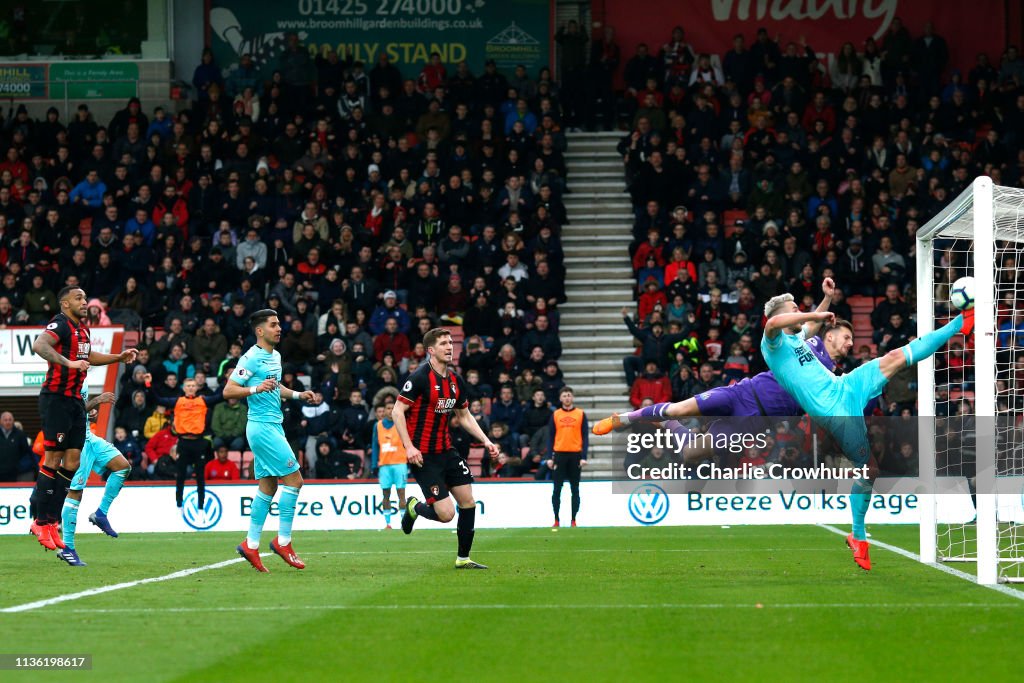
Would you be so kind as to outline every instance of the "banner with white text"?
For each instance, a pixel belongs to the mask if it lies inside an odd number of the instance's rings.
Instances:
[[[579,519],[582,525],[596,527],[762,524],[849,524],[850,514],[845,493],[790,490],[781,485],[776,492],[736,493],[693,492],[669,495],[658,484],[640,483],[627,495],[613,492],[612,482],[582,482]],[[204,515],[199,515],[195,488],[188,485],[182,512],[175,505],[174,486],[126,486],[110,509],[110,519],[119,532],[245,531],[248,527],[252,501],[257,489],[254,483],[207,486]],[[330,484],[308,483],[302,488],[295,523],[295,530],[378,530],[385,526],[380,487],[372,483]],[[515,483],[476,483],[473,490],[478,502],[477,528],[543,528],[551,525],[551,483],[538,482]],[[874,495],[867,519],[868,524],[917,524],[922,501],[912,492]],[[0,487],[0,534],[27,534],[30,486]],[[940,517],[943,521],[963,523],[974,517],[971,498],[967,496],[940,496]],[[90,511],[99,504],[104,488],[97,486],[85,490],[82,508]],[[277,529],[277,503],[272,508],[266,529]],[[1014,509],[1000,514],[1024,519],[1018,497]],[[93,533],[96,527],[80,525],[79,533]],[[563,507],[568,506],[569,490],[565,486]],[[424,528],[438,526],[424,523]]]
[[[415,78],[435,51],[452,74],[456,63],[465,60],[475,74],[481,73],[485,60],[494,59],[499,69],[508,70],[522,63],[534,78],[539,67],[549,64],[550,0],[288,0],[259,4],[241,0],[213,0],[209,17],[215,58],[226,76],[242,54],[250,53],[261,77],[269,80],[285,47],[287,33],[296,33],[312,55],[325,54],[330,49],[364,62],[367,73],[384,53],[406,78]]]

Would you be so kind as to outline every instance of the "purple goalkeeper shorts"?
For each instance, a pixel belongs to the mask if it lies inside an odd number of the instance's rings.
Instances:
[[[702,416],[726,416],[747,417],[760,416],[761,412],[751,391],[741,383],[734,385],[715,388],[695,396],[698,408]]]

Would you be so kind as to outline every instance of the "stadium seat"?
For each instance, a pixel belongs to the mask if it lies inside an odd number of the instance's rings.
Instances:
[[[79,232],[81,236],[81,242],[82,246],[87,248],[91,245],[92,218],[86,217],[81,220],[79,224]]]
[[[492,398],[486,396],[481,399],[483,411],[484,414],[488,416],[490,415],[491,411]]]
[[[482,462],[486,451],[482,448],[470,448],[467,462],[474,477],[478,477],[482,476]]]
[[[236,451],[228,450],[228,460],[238,466],[241,472],[242,466],[242,455],[241,451]]]
[[[241,476],[248,479],[253,477],[252,468],[254,457],[253,451],[247,450],[241,453],[241,461],[240,468]]]
[[[141,336],[139,332],[135,330],[125,330],[123,338],[123,348],[131,348],[137,346],[138,343]]]

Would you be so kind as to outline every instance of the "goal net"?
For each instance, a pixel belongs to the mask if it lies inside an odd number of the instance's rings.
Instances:
[[[973,337],[955,336],[943,350],[918,365],[920,426],[919,457],[922,498],[921,559],[925,562],[976,562],[978,583],[1024,582],[1024,424],[1024,289],[1024,277],[1017,275],[1024,264],[1024,190],[994,185],[989,177],[981,177],[917,233],[916,248],[917,335],[931,331],[958,313],[949,302],[950,285],[961,276],[975,277],[975,327]]]

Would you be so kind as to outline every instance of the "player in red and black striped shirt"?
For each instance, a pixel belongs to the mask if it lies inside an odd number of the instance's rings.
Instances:
[[[83,322],[87,314],[87,299],[84,291],[77,287],[64,287],[58,295],[61,311],[55,315],[33,344],[33,351],[49,364],[39,401],[44,440],[44,458],[31,499],[36,514],[31,528],[41,545],[50,550],[64,547],[56,526],[71,480],[78,469],[87,426],[87,417],[81,393],[90,366],[134,361],[137,354],[136,348],[114,355],[92,351],[89,333]]]
[[[484,565],[472,561],[469,557],[474,535],[476,506],[472,491],[473,478],[468,466],[453,447],[449,422],[452,413],[456,414],[460,425],[496,458],[499,450],[489,439],[469,412],[465,385],[453,368],[453,342],[450,332],[442,328],[435,328],[425,334],[423,340],[428,362],[420,366],[404,384],[393,409],[392,418],[403,443],[412,472],[427,499],[424,503],[410,496],[402,522],[405,534],[411,533],[415,521],[419,516],[446,523],[456,515],[449,491],[460,509],[457,523],[458,553],[455,565],[457,569],[487,569]]]

